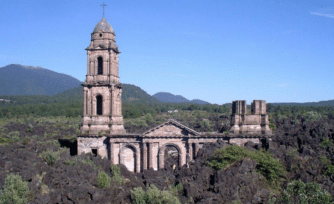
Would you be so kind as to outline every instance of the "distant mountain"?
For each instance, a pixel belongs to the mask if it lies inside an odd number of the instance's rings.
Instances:
[[[286,105],[303,106],[319,106],[332,105],[333,107],[334,103],[334,100],[329,100],[327,101],[311,102],[300,103],[294,102],[290,102],[284,103],[286,102],[278,103],[269,103],[275,106],[276,105]]]
[[[150,95],[145,91],[139,87],[134,85],[128,84],[122,84],[123,88],[122,97],[123,104],[125,102],[131,102],[150,103],[160,103],[160,101],[154,97]]]
[[[122,95],[122,102],[125,103],[133,102],[136,103],[161,103],[157,99],[151,96],[146,92],[139,87],[134,85],[128,84],[122,84],[123,88]],[[55,96],[55,97],[60,98],[65,98],[68,100],[83,100],[83,86],[79,86],[65,91],[56,95]]]
[[[17,64],[11,64],[4,67],[0,68],[0,95],[53,95],[75,87],[76,87],[82,83],[75,78],[68,75],[59,73],[43,68],[37,67],[25,66]]]
[[[211,103],[198,99],[194,99],[190,101],[190,103],[203,104],[209,104]]]
[[[197,99],[191,100],[191,101],[187,99],[180,95],[174,95],[170,93],[166,92],[159,92],[153,95],[153,97],[154,97],[160,101],[166,103],[188,103],[205,104],[211,104],[207,102]]]

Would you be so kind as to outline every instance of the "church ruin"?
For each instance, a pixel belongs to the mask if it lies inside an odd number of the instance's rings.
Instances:
[[[227,143],[234,143],[239,145],[243,145],[249,141],[260,144],[263,139],[271,137],[272,132],[268,126],[268,117],[266,114],[266,102],[262,100],[254,100],[251,106],[251,114],[247,113],[246,101],[234,101],[232,105],[231,130],[227,133],[201,133],[183,125],[176,121],[171,119],[160,125],[142,134],[127,134],[123,126],[122,105],[121,97],[122,91],[122,86],[119,81],[118,64],[118,59],[119,51],[115,39],[115,32],[104,17],[97,25],[91,35],[91,43],[87,49],[87,73],[85,82],[81,85],[84,87],[83,120],[81,128],[81,133],[78,137],[78,154],[85,153],[92,153],[109,159],[112,164],[124,164],[131,172],[140,172],[147,169],[152,169],[156,170],[164,168],[165,149],[169,147],[174,147],[177,151],[179,166],[186,165],[186,158],[188,153],[190,160],[196,158],[197,152],[204,143],[213,143],[218,140],[222,140]]]

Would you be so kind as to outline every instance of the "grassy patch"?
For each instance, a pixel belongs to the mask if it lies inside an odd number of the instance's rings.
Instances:
[[[57,151],[47,150],[45,151],[40,154],[40,157],[44,158],[43,159],[48,165],[53,166],[60,158],[60,154],[64,151],[66,151],[66,149],[61,149]]]
[[[283,165],[269,153],[264,151],[252,151],[240,146],[234,145],[233,146],[229,146],[225,148],[216,150],[215,154],[208,163],[209,166],[218,170],[225,168],[230,165],[236,162],[247,158],[249,159],[256,160],[257,162],[256,168],[258,172],[262,174],[269,182],[278,181],[285,173],[285,169]]]
[[[175,204],[181,204],[181,203],[178,198],[172,191],[166,190],[160,191],[154,184],[150,184],[149,188],[148,186],[146,193],[141,187],[137,187],[132,190],[131,191],[131,198],[134,204],[143,204],[156,203]]]

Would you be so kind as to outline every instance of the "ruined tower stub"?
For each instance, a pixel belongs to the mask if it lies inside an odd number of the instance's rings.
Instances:
[[[235,134],[272,134],[272,130],[269,127],[269,123],[268,116],[266,113],[266,102],[263,100],[254,100],[251,104],[251,114],[247,114],[247,109],[246,100],[240,101],[232,101],[232,105],[231,126],[230,133]]]
[[[238,114],[236,115],[242,114],[246,114],[247,110],[246,101],[244,100],[236,100],[238,101],[233,101],[232,104],[232,115]]]
[[[82,84],[84,88],[83,119],[83,123],[81,129],[81,134],[90,135],[108,135],[125,133],[121,108],[122,104],[121,102],[122,86],[119,81],[118,66],[118,59],[119,51],[115,39],[115,33],[113,29],[104,17],[96,26],[91,35],[91,42],[88,48],[86,48],[87,52],[87,73],[85,82]]]
[[[253,102],[251,104],[251,114],[266,114],[266,102],[263,100],[253,100]]]

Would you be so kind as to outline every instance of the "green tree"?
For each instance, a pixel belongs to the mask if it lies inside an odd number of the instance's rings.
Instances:
[[[97,181],[99,188],[106,188],[110,186],[111,180],[110,176],[106,173],[104,171],[100,171],[98,174]]]

